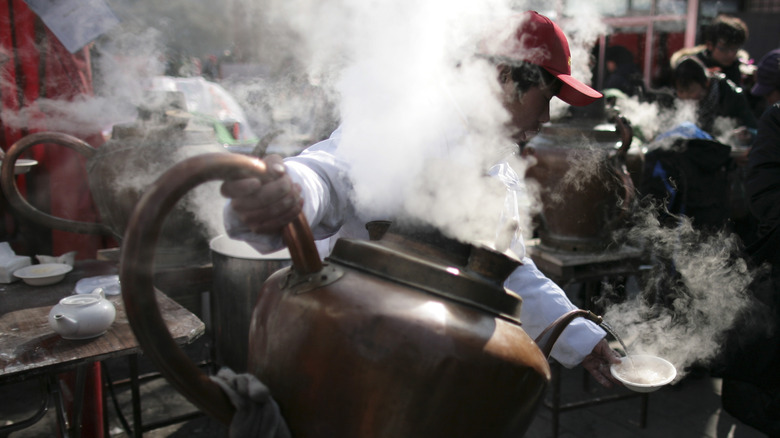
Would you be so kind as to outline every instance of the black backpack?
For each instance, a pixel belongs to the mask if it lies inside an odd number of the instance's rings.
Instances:
[[[730,177],[734,164],[730,154],[732,148],[716,141],[700,139],[678,139],[668,148],[657,148],[650,151],[645,155],[642,180],[638,189],[641,198],[645,203],[654,205],[664,226],[674,227],[679,223],[681,215],[690,218],[695,229],[718,231],[728,223],[730,208],[729,196],[730,190]]]

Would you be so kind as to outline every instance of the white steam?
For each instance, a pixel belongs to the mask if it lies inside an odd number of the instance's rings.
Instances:
[[[465,241],[492,241],[505,199],[505,190],[484,174],[491,165],[511,152],[513,145],[506,140],[508,115],[501,104],[496,68],[474,56],[478,45],[497,20],[513,13],[508,2],[501,0],[481,2],[463,1],[425,1],[407,0],[388,2],[338,1],[316,2],[298,1],[263,1],[264,15],[277,26],[285,20],[298,36],[299,45],[295,50],[300,62],[313,77],[332,79],[329,83],[339,99],[339,113],[343,130],[340,151],[353,165],[351,173],[358,209],[374,217],[397,217],[399,212],[435,225],[452,236]]]
[[[644,273],[645,286],[639,295],[628,301],[608,307],[604,315],[605,319],[627,343],[631,354],[647,353],[665,358],[677,367],[679,380],[685,376],[691,366],[710,366],[720,360],[728,336],[738,318],[748,314],[759,331],[768,330],[770,326],[756,316],[756,300],[747,288],[758,274],[749,270],[740,247],[739,237],[727,231],[711,234],[703,233],[693,228],[690,219],[680,216],[678,226],[671,228],[661,226],[655,214],[639,210],[628,232],[629,241],[644,248],[652,257],[653,270]],[[655,138],[685,123],[692,127],[697,119],[697,106],[695,102],[676,100],[673,108],[665,108],[655,103],[639,102],[636,97],[618,99],[617,104],[621,113],[630,120],[637,136],[649,142],[649,147],[668,148],[675,140],[673,135],[660,141]],[[729,121],[717,120],[720,129],[727,132],[733,127]],[[672,274],[672,265],[677,274]]]
[[[747,290],[754,277],[741,255],[737,236],[726,232],[707,234],[694,229],[687,218],[680,218],[680,225],[674,228],[662,227],[653,213],[640,211],[633,226],[628,232],[630,241],[641,244],[653,257],[653,269],[646,277],[645,291],[628,301],[606,307],[604,319],[625,341],[630,354],[649,354],[662,357],[673,363],[679,372],[678,379],[684,377],[691,365],[709,366],[722,350],[727,334],[738,318],[756,303]],[[678,277],[672,274],[671,266],[678,272]]]

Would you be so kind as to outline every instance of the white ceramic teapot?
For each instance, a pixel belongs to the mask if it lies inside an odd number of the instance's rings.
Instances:
[[[106,299],[102,288],[96,288],[89,294],[72,295],[61,299],[50,311],[48,319],[52,329],[66,339],[76,340],[93,338],[102,335],[108,329],[115,320],[116,310],[113,304]]]

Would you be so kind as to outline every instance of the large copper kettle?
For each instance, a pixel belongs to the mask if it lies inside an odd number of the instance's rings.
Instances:
[[[140,116],[136,122],[114,125],[110,141],[95,149],[82,140],[64,133],[44,132],[29,135],[16,142],[6,153],[0,183],[9,202],[16,211],[30,220],[50,228],[76,233],[109,235],[121,240],[134,207],[147,185],[175,163],[191,156],[204,153],[227,152],[218,144],[211,128],[190,123],[187,114],[177,108],[177,93],[171,93],[164,102],[155,107],[138,109]],[[12,169],[16,160],[26,150],[38,144],[49,144],[67,147],[86,157],[86,170],[91,194],[100,215],[100,223],[80,222],[53,216],[34,207],[20,194],[13,173],[5,170]],[[193,208],[193,197],[178,205],[166,222],[158,252],[158,263],[169,265],[183,265],[208,262],[210,257],[208,242],[215,235]]]
[[[591,251],[600,250],[614,243],[615,232],[624,226],[635,201],[635,189],[633,177],[629,171],[630,164],[638,158],[629,154],[633,131],[628,121],[617,114],[607,114],[602,107],[581,115],[576,115],[543,126],[541,132],[523,148],[523,156],[534,156],[536,163],[528,168],[525,177],[539,182],[542,201],[542,211],[539,217],[538,231],[543,245],[568,251]]]
[[[504,278],[519,265],[517,261],[490,249],[454,243],[436,246],[429,240],[389,229],[379,241],[339,240],[330,258],[321,261],[305,218],[301,215],[283,230],[293,264],[272,274],[262,287],[250,326],[248,370],[269,387],[294,437],[374,437],[521,437],[532,420],[551,375],[546,356],[560,333],[574,317],[585,316],[600,322],[597,316],[579,309],[563,316],[539,337],[540,346],[525,333],[518,318],[522,299],[503,288]],[[120,276],[127,314],[138,341],[146,354],[179,391],[206,412],[228,424],[235,411],[220,388],[195,366],[177,346],[166,329],[155,300],[152,279],[153,252],[163,218],[180,196],[204,181],[251,176],[266,178],[265,163],[242,155],[218,154],[193,157],[174,166],[149,187],[135,210],[123,242]]]

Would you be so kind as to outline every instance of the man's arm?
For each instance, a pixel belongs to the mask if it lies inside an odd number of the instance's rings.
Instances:
[[[540,333],[562,315],[577,308],[570,301],[563,290],[541,273],[530,258],[526,257],[523,261],[523,265],[517,268],[504,283],[506,287],[522,297],[521,320],[524,329],[532,338],[536,338]],[[563,365],[569,368],[582,364],[594,377],[601,384],[608,387],[617,382],[611,375],[609,368],[610,363],[619,363],[619,357],[609,346],[605,340],[606,332],[591,321],[575,318],[563,332],[555,343],[551,354],[553,358]]]
[[[271,170],[269,180],[245,179],[222,183],[222,194],[230,199],[224,210],[224,220],[227,233],[233,238],[246,241],[263,253],[275,251],[282,248],[281,229],[302,211],[312,229],[315,240],[323,239],[332,235],[338,231],[351,209],[350,198],[351,187],[347,177],[347,165],[336,154],[339,136],[337,131],[330,138],[307,149],[300,154],[283,160],[278,156],[269,156],[264,159]]]

